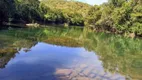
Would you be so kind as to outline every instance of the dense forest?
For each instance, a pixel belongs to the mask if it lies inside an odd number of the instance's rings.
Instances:
[[[54,22],[63,22],[73,25],[84,25],[85,18],[87,17],[87,14],[89,10],[92,6],[89,5],[84,3],[72,1],[58,0],[42,0],[41,4],[42,3],[44,4],[52,10],[52,11],[47,13],[45,16],[48,21],[50,20]]]
[[[142,36],[142,1],[140,0],[108,0],[108,2],[101,5],[96,5],[92,6],[88,4],[79,2],[72,0],[26,0],[1,0],[0,3],[0,24],[2,24],[5,22],[11,22],[16,23],[20,22],[25,23],[36,23],[34,22],[41,23],[47,23],[45,24],[52,23],[58,23],[62,24],[66,23],[68,25],[75,25],[84,26],[84,25],[89,27],[96,31],[101,31],[115,33],[124,34],[128,35],[129,34],[140,36]]]
[[[142,37],[142,0],[108,0],[108,3],[105,3],[99,6],[95,5],[96,6],[92,7],[88,13],[87,19],[87,23],[90,25],[91,24],[94,29],[98,31],[103,31],[117,33],[122,34],[126,34],[126,35],[131,33],[133,36],[136,35],[140,36],[141,35]]]
[[[84,3],[72,1],[58,0],[41,0],[43,1],[33,0],[1,0],[0,3],[0,18],[1,24],[4,21],[9,21],[9,18],[12,21],[18,20],[21,21],[28,23],[34,22],[51,23],[65,23],[73,25],[84,25],[84,21],[88,11],[91,7],[90,5]]]

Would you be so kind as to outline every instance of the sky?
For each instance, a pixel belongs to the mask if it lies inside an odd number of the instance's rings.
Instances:
[[[97,4],[95,5],[99,5],[105,2],[107,2],[107,0],[76,0],[79,1],[83,2],[93,5]]]

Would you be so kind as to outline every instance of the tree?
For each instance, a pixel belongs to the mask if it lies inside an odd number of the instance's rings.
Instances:
[[[39,8],[40,2],[37,0],[16,0],[16,6],[17,12],[19,16],[19,18],[21,18],[26,21],[29,22],[36,21],[40,20]]]
[[[14,0],[1,0],[0,3],[0,24],[2,24],[2,22],[8,20],[8,18],[10,18],[14,15],[15,11],[15,9]]]
[[[129,1],[127,0],[108,0],[108,2],[112,5],[116,7],[121,7],[124,2]]]

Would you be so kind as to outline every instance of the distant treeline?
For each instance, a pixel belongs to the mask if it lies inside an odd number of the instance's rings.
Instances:
[[[1,0],[0,3],[0,21],[1,23],[5,21],[13,21],[13,22],[17,21],[21,21],[29,23],[34,22],[52,23],[66,23],[72,25],[84,25],[84,21],[88,11],[91,6],[87,4],[79,2],[72,1],[58,0],[40,0],[42,1],[36,0]]]
[[[69,25],[78,25],[82,26],[85,25],[91,28],[96,31],[102,31],[114,33],[124,34],[128,34],[133,33],[133,35],[135,35],[142,36],[142,0],[108,0],[108,2],[104,3],[101,5],[96,5],[92,6],[88,4],[74,1],[74,0],[28,0],[0,0],[0,24],[7,21],[12,22],[12,21],[16,23],[17,22],[19,21],[25,23],[33,23],[37,22],[48,23],[58,23],[62,24],[65,23]]]

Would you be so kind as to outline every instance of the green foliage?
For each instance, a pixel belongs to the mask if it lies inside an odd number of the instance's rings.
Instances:
[[[89,5],[84,3],[72,1],[62,0],[42,0],[41,3],[44,4],[51,9],[45,16],[46,20],[51,22],[62,23],[67,23],[71,25],[84,25],[84,23],[88,10],[92,7]]]
[[[36,21],[40,20],[41,19],[40,16],[40,11],[39,7],[40,3],[38,0],[15,0],[17,13],[19,17],[17,18],[22,18],[22,20],[24,20],[28,22],[31,22],[35,20]]]
[[[35,0],[1,0],[0,3],[0,23],[1,25],[4,21],[9,22],[11,22],[15,20],[20,21],[23,23],[30,23],[34,22],[47,23],[58,23],[68,25],[78,25],[82,26],[85,25],[89,25],[94,29],[97,31],[101,31],[117,33],[122,34],[128,34],[134,33],[134,35],[141,36],[142,36],[142,1],[140,0],[109,0],[108,3],[105,3],[101,5],[97,5],[91,6],[87,4],[71,0],[41,0],[43,1]]]
[[[121,7],[123,3],[127,1],[128,0],[108,0],[108,2],[112,5],[116,7]]]
[[[15,11],[15,9],[14,0],[1,0],[0,3],[0,25],[2,22],[3,21],[9,20],[7,19],[10,18],[14,15]]]
[[[100,6],[94,5],[96,6],[92,7],[88,13],[87,22],[89,24],[93,24],[94,22],[94,25],[95,25],[94,21],[95,22],[97,22],[101,17],[102,12],[100,10]]]
[[[91,6],[87,4],[79,2],[74,1],[60,0],[41,0],[43,1],[35,0],[11,0],[5,1],[7,0],[1,0],[0,3],[0,23],[5,22],[3,21],[9,22],[9,19],[11,19],[10,22],[15,21],[21,21],[23,23],[39,22],[42,23],[66,23],[72,25],[84,25],[84,21],[88,11],[89,10]]]
[[[133,79],[142,79],[141,75],[142,71],[141,72],[142,63],[141,58],[142,60],[142,40],[137,38],[136,39],[126,38],[119,35],[116,35],[101,33],[88,32],[88,31],[86,28],[82,29],[76,27],[68,28],[55,27],[51,26],[47,26],[46,28],[30,28],[20,29],[2,30],[0,33],[0,42],[1,46],[0,48],[4,50],[0,50],[0,53],[4,53],[8,53],[10,49],[5,49],[1,48],[2,47],[4,47],[9,48],[7,47],[13,48],[13,47],[20,50],[21,48],[25,48],[30,50],[30,48],[39,42],[44,42],[50,44],[58,45],[62,46],[75,47],[83,47],[87,50],[92,52],[92,51],[96,53],[99,57],[98,57],[102,62],[103,67],[106,71],[107,72],[116,72],[121,74],[125,76],[129,76],[128,75]],[[2,54],[0,56],[1,57],[6,56]],[[12,50],[11,48],[11,50],[10,53]]]
[[[133,33],[138,36],[141,36],[142,34],[142,9],[141,0],[134,0],[136,1],[131,0],[127,1],[129,0],[109,0],[109,2],[101,5],[99,6],[94,6],[94,8],[90,9],[90,11],[88,13],[88,19],[86,20],[89,25],[93,25],[94,29],[101,30],[108,32],[120,33],[122,34],[126,33],[128,34]]]

